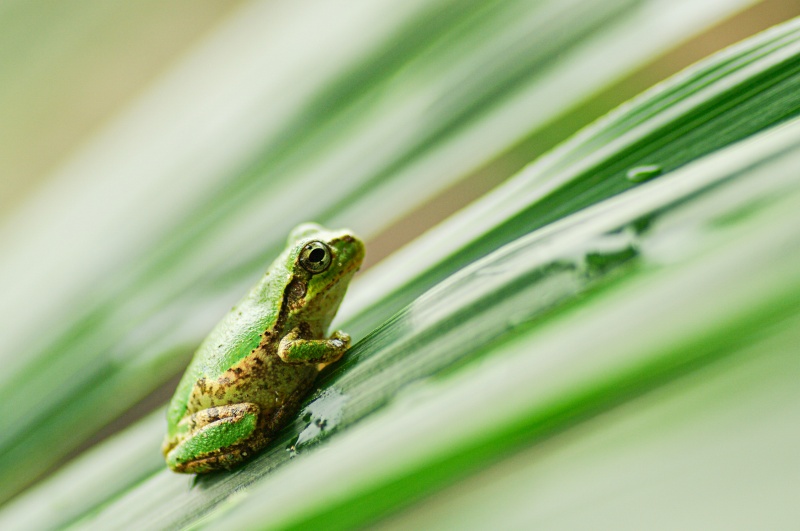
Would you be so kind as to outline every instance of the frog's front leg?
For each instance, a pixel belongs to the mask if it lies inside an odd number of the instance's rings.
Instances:
[[[178,472],[195,473],[230,467],[246,459],[246,449],[241,444],[249,438],[256,428],[260,408],[254,403],[241,403],[213,407],[199,411],[179,423],[177,435],[165,444],[165,455],[168,466],[173,470]]]
[[[278,355],[284,362],[292,364],[327,364],[339,360],[350,345],[350,335],[337,330],[329,339],[302,339],[300,328],[295,328],[280,341],[278,349]]]

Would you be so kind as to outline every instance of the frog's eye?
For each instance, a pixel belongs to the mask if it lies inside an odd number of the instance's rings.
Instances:
[[[329,247],[325,244],[319,241],[312,241],[305,246],[300,253],[299,262],[302,267],[313,274],[325,271],[329,266],[331,262],[331,253]]]

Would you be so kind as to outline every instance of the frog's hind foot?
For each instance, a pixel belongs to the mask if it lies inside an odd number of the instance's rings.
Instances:
[[[189,416],[184,425],[186,432],[183,437],[166,452],[166,460],[169,467],[176,472],[199,473],[215,470],[231,468],[247,458],[249,445],[244,443],[252,438],[258,424],[259,408],[255,403],[241,403],[209,408]]]
[[[243,446],[231,449],[228,449],[227,453],[222,453],[192,460],[181,463],[172,469],[177,472],[194,474],[198,474],[222,470],[227,470],[233,468],[247,460],[252,453],[248,447]]]

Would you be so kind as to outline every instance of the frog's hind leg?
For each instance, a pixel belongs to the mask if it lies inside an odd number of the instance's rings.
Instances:
[[[166,453],[166,460],[169,467],[176,472],[199,473],[231,467],[246,459],[247,445],[242,444],[253,436],[258,424],[259,407],[252,403],[241,403],[209,408],[195,413],[188,418],[186,424],[187,435]]]

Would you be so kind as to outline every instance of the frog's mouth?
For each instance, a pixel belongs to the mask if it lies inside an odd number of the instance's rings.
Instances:
[[[357,271],[363,262],[365,255],[365,245],[358,239],[348,234],[330,240],[331,246],[335,246],[335,244],[340,242],[351,245],[355,249],[350,258],[350,264],[346,268],[342,270],[342,276],[352,271]]]
[[[353,275],[355,272],[359,270],[362,262],[363,258],[360,260],[354,260],[349,263],[346,267],[342,269],[339,275],[329,283],[326,287],[331,287],[340,282],[341,280]]]

